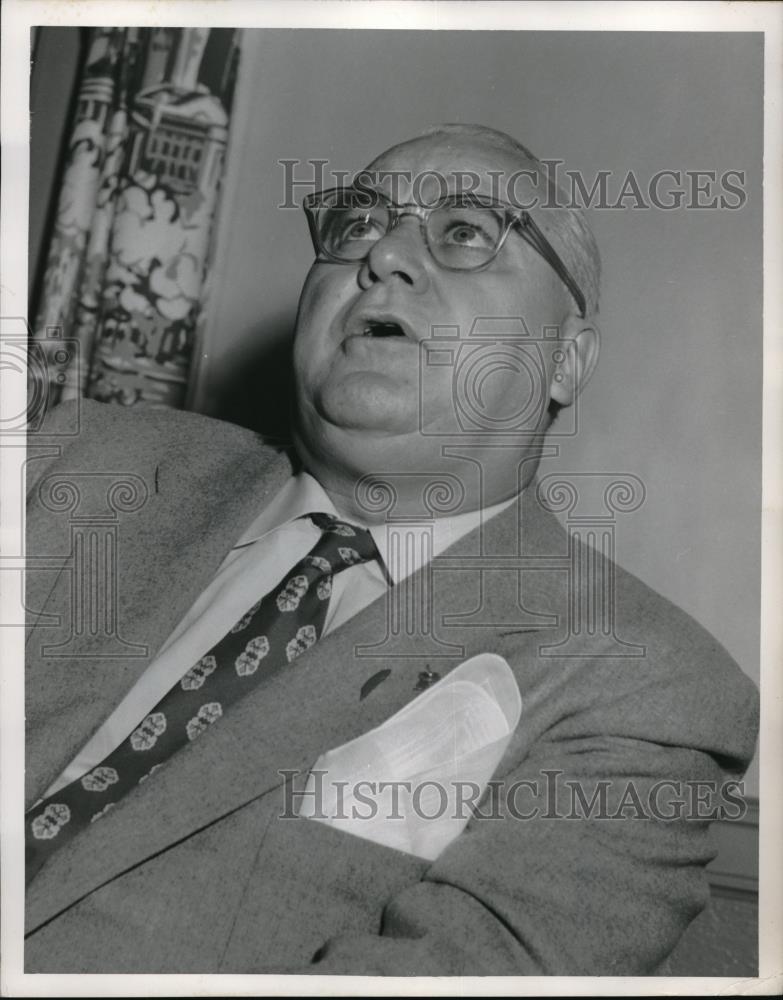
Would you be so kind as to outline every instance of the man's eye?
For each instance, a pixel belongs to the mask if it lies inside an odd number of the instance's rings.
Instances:
[[[475,227],[467,225],[453,226],[450,231],[445,235],[452,241],[461,244],[468,244],[480,238],[480,234]]]
[[[377,240],[382,234],[379,225],[374,220],[367,218],[362,219],[346,220],[343,227],[342,239],[351,241],[362,240]]]
[[[472,222],[459,221],[451,224],[442,232],[440,243],[473,248],[488,248],[493,246],[493,241],[489,233],[481,226]]]

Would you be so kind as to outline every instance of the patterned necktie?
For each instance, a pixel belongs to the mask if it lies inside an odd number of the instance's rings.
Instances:
[[[332,575],[347,567],[379,557],[371,533],[329,515],[316,513],[307,516],[324,532],[314,547],[273,590],[252,607],[208,653],[187,672],[120,745],[89,772],[35,805],[26,815],[27,879],[28,883],[52,853],[108,810],[177,751],[218,720],[230,706],[279,669],[285,667],[316,642],[322,633],[332,588]]]

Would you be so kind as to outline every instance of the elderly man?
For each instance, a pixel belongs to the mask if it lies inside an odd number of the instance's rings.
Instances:
[[[728,780],[740,777],[754,750],[757,692],[717,642],[682,611],[567,535],[541,503],[534,476],[556,411],[571,406],[597,359],[598,253],[580,213],[554,204],[537,160],[509,136],[478,126],[441,126],[383,153],[350,188],[311,195],[305,204],[317,255],[302,292],[295,336],[295,464],[248,431],[192,414],[139,412],[83,403],[77,434],[67,435],[73,412],[61,407],[30,442],[29,554],[60,568],[29,573],[31,621],[27,683],[28,875],[26,969],[35,972],[305,972],[396,975],[633,974],[655,972],[707,899],[708,824]],[[362,768],[371,743],[360,740],[477,653],[503,656],[523,706],[494,771],[489,805],[436,852],[420,851],[291,812],[292,779],[349,742]],[[119,568],[118,607],[73,635],[73,604],[85,598],[63,567],[94,565],[100,532],[109,533]],[[576,628],[574,613],[603,598],[606,617],[597,628]],[[475,381],[460,380],[458,359],[468,349]],[[91,527],[85,544],[74,540],[74,519]],[[593,568],[587,578],[568,572],[581,558]]]

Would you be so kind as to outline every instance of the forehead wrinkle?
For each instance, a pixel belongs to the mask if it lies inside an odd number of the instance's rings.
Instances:
[[[415,140],[392,148],[376,157],[362,173],[367,173],[375,180],[373,186],[397,203],[430,203],[442,194],[475,193],[508,202],[518,202],[523,208],[540,192],[545,181],[537,164],[530,160],[486,144],[474,143],[471,148],[456,148],[451,145],[433,149],[433,140]],[[431,148],[417,150],[417,146],[425,145]]]

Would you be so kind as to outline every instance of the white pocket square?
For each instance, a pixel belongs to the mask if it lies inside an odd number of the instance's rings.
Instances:
[[[521,715],[521,699],[517,683],[505,659],[486,652],[469,659],[376,728],[318,758],[311,771],[298,815],[326,823],[343,831],[433,861],[463,830],[503,755]]]

